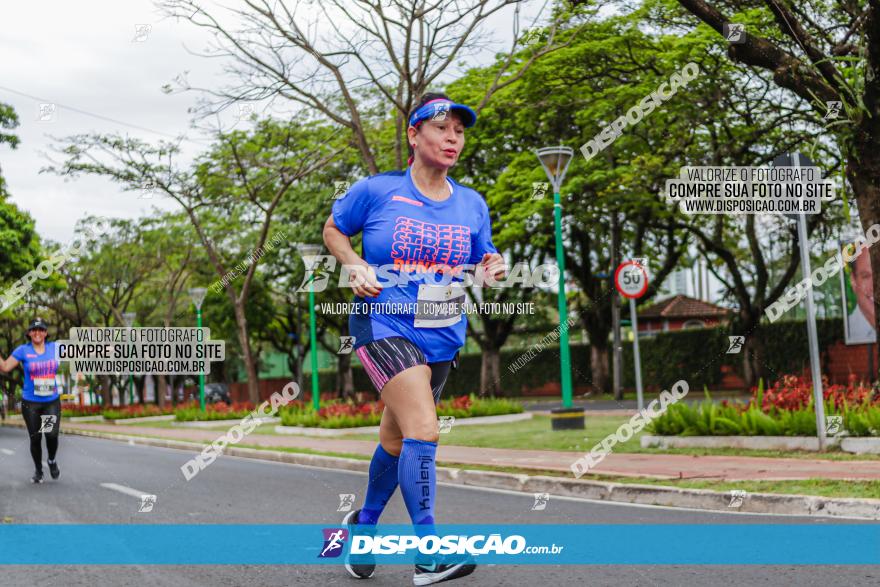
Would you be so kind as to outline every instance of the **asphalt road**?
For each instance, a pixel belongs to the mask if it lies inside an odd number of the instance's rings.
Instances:
[[[132,445],[121,442],[62,435],[58,459],[62,470],[61,479],[34,486],[28,481],[33,470],[23,429],[0,427],[0,517],[7,523],[202,523],[255,524],[338,523],[339,493],[354,493],[361,502],[367,475],[223,456],[189,482],[183,480],[179,467],[194,454],[184,451]],[[599,585],[603,586],[734,585],[782,586],[880,585],[880,567],[719,566],[561,566],[480,566],[473,576],[449,584],[480,586]],[[411,585],[411,568],[396,565],[381,567],[368,583],[358,583],[337,566],[232,565],[172,566],[0,566],[0,585],[7,586],[167,586],[172,587],[219,586],[360,585],[383,586]],[[442,485],[437,508],[442,523],[500,523],[585,524],[694,523],[698,524],[791,523],[831,524],[830,520],[707,512],[595,502],[553,497],[544,511],[532,511],[533,495]],[[386,523],[408,523],[403,501],[395,495],[382,520]],[[158,495],[151,513],[139,513],[140,498],[103,483]]]

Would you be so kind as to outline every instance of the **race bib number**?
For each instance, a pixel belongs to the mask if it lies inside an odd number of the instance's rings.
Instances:
[[[34,396],[49,396],[54,395],[56,389],[55,385],[56,383],[54,377],[36,377],[33,379],[34,387]]]
[[[421,284],[419,288],[414,326],[418,328],[442,328],[457,324],[461,320],[462,312],[465,301],[465,292],[459,283],[451,283],[447,285],[437,285]]]

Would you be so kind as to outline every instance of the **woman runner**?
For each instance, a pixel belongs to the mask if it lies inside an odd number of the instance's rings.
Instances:
[[[409,165],[406,171],[385,172],[356,182],[343,197],[335,201],[323,233],[326,247],[348,270],[359,310],[350,316],[349,329],[355,340],[354,349],[384,402],[378,443],[370,465],[368,485],[363,508],[349,513],[342,522],[354,530],[353,525],[375,525],[398,484],[412,522],[420,536],[434,535],[434,506],[436,495],[435,459],[439,435],[436,407],[455,356],[465,341],[467,321],[460,314],[465,295],[459,284],[463,268],[476,268],[477,281],[502,278],[507,267],[492,242],[488,207],[479,193],[448,178],[448,171],[457,161],[464,145],[464,129],[475,124],[477,115],[469,107],[452,102],[445,94],[424,94],[408,118]],[[463,577],[475,570],[471,560],[431,559],[417,556],[413,584],[426,585]],[[370,578],[376,568],[372,556],[346,560],[346,569],[356,578]],[[383,288],[376,276],[375,266],[393,267],[394,282]],[[349,238],[361,232],[363,237],[363,258],[354,251]]]
[[[22,395],[22,413],[30,438],[30,450],[35,466],[35,473],[32,479],[32,483],[41,483],[43,478],[41,437],[45,435],[48,458],[47,463],[51,477],[56,480],[61,473],[56,460],[61,419],[60,398],[55,378],[58,366],[56,359],[55,342],[46,342],[48,325],[40,318],[36,318],[30,323],[27,333],[31,342],[17,347],[7,359],[0,361],[0,371],[9,372],[21,364],[24,371],[24,383]]]

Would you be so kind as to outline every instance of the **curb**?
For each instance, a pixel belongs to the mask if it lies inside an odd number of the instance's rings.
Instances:
[[[753,450],[798,450],[818,452],[819,448],[817,437],[787,436],[675,436],[643,435],[640,440],[641,448],[737,448]],[[855,454],[880,454],[880,437],[858,437],[832,436],[827,438],[827,447],[838,448],[843,451]]]
[[[164,421],[172,421],[176,418],[174,414],[166,414],[164,415],[149,416],[130,418],[109,419],[105,418],[105,423],[109,423],[122,426],[130,424],[134,424],[147,422]]]
[[[841,517],[880,520],[880,499],[834,498],[816,496],[757,493],[744,494],[740,507],[728,507],[733,501],[731,492],[719,492],[708,490],[568,479],[548,476],[516,474],[445,467],[437,467],[437,481],[453,484],[507,490],[528,493],[548,493],[553,495],[631,504],[689,508],[703,510],[748,513],[781,514],[829,518]],[[369,472],[369,461],[348,458],[227,446],[224,450],[225,455],[332,469],[360,472]],[[82,430],[62,430],[64,433],[158,447],[179,449],[200,452],[205,445],[188,441],[148,438]]]
[[[226,419],[222,420],[205,420],[174,422],[173,427],[190,428],[201,428],[224,427],[230,427],[241,423],[242,419]],[[260,425],[276,423],[281,421],[280,417],[257,417],[252,419]]]

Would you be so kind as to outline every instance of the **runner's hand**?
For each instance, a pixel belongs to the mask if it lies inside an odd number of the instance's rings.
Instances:
[[[378,281],[374,268],[361,259],[361,263],[345,266],[349,272],[348,281],[352,286],[355,294],[359,297],[378,297],[382,290],[382,288]]]
[[[495,284],[496,281],[503,279],[506,275],[507,269],[507,265],[502,256],[497,253],[485,253],[478,267],[478,271],[481,270],[485,281],[488,281],[490,286]]]

